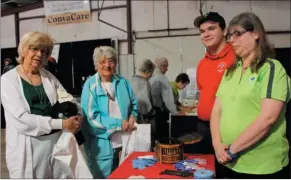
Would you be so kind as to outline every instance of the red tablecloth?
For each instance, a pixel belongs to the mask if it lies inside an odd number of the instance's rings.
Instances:
[[[150,167],[146,167],[146,168],[142,170],[136,169],[133,168],[132,164],[132,160],[138,157],[139,156],[150,155],[154,155],[154,153],[152,152],[132,152],[128,157],[108,178],[111,179],[126,179],[131,176],[136,176],[141,175],[145,177],[150,179],[157,178],[162,179],[160,178],[167,179],[171,179],[171,178],[175,179],[179,179],[184,178],[179,176],[165,175],[160,175],[161,172],[167,169],[171,170],[175,170],[174,164],[162,164],[158,162],[157,163]],[[187,159],[192,158],[201,158],[206,159],[206,164],[201,166],[206,168],[215,172],[215,159],[214,155],[208,154],[210,155],[194,154],[185,154],[185,158]],[[193,180],[193,177],[189,177],[192,178]]]

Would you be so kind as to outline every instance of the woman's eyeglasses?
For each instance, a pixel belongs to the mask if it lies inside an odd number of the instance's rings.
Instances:
[[[43,54],[47,54],[47,50],[46,49],[42,49],[35,47],[29,47],[28,49],[32,51],[30,52],[36,53],[41,52]]]
[[[249,30],[236,31],[238,30],[234,31],[233,33],[227,33],[226,38],[228,42],[233,35],[234,37],[235,38],[240,37],[241,36],[247,32],[251,31]]]

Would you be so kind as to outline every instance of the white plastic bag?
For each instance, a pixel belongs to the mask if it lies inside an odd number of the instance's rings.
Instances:
[[[91,173],[86,163],[82,153],[73,134],[69,132],[63,132],[59,139],[57,143],[54,147],[53,152],[50,159],[50,167],[53,172],[55,167],[56,168],[61,168],[62,170],[62,174],[58,177],[52,177],[55,179],[79,179],[83,178],[87,179],[91,179],[93,178]]]
[[[149,152],[151,147],[151,125],[149,124],[136,124],[137,129],[133,131],[129,132],[124,132],[122,135],[122,151],[119,163],[120,165],[127,157],[127,156],[133,152]]]

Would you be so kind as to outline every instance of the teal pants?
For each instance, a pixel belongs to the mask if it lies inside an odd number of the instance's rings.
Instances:
[[[114,157],[110,159],[98,160],[94,158],[90,157],[89,159],[87,156],[87,164],[91,172],[94,179],[104,179],[108,177],[118,166],[119,162],[119,154],[122,148],[117,148],[112,150],[114,150]]]

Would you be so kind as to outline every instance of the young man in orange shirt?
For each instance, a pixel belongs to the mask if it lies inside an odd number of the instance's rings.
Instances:
[[[199,63],[197,69],[197,74],[196,74],[198,89],[200,93],[199,99],[197,107],[197,112],[199,120],[197,126],[197,132],[203,135],[203,139],[199,146],[199,153],[209,154],[214,152],[212,144],[212,140],[210,130],[210,118],[215,99],[215,95],[225,70],[235,61],[235,55],[231,44],[226,42],[226,26],[224,18],[215,12],[210,12],[204,16],[200,16],[195,19],[194,24],[200,31],[201,42],[205,45],[206,49],[205,55]]]

